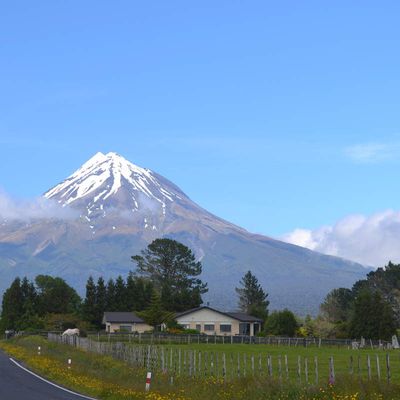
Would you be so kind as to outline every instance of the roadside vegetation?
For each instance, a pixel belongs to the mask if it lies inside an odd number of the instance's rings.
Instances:
[[[396,383],[379,382],[374,378],[369,381],[363,378],[349,376],[338,372],[333,386],[323,379],[319,385],[301,383],[270,378],[266,376],[235,379],[224,382],[221,377],[175,378],[172,385],[169,376],[161,373],[153,375],[150,392],[146,393],[144,389],[145,383],[146,369],[129,367],[126,363],[104,356],[88,353],[69,346],[52,343],[40,337],[26,337],[0,342],[0,347],[16,359],[22,362],[34,371],[64,386],[99,399],[115,400],[120,399],[189,400],[201,400],[210,398],[240,400],[257,399],[290,400],[307,399],[334,400],[361,400],[400,399],[400,386]],[[339,361],[341,353],[346,358],[342,350],[332,350]],[[72,358],[72,369],[67,368],[67,358]],[[321,358],[329,353],[328,349],[320,353]],[[41,355],[37,354],[37,346],[41,346]],[[398,381],[398,376],[392,381]]]

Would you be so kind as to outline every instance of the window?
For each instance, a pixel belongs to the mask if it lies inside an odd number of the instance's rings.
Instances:
[[[196,330],[200,332],[201,332],[201,324],[196,324]]]
[[[220,324],[220,332],[227,333],[231,333],[231,324]]]
[[[181,324],[181,325],[183,328],[184,329],[190,329],[190,324]]]
[[[132,330],[132,326],[130,325],[120,325],[120,332],[131,332]]]
[[[205,324],[204,327],[204,331],[214,331],[215,329],[215,325],[213,324]]]

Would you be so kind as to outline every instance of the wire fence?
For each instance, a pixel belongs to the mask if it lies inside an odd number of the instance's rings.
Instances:
[[[270,354],[263,352],[239,352],[233,347],[226,346],[226,350],[210,351],[206,346],[203,351],[199,347],[150,344],[141,344],[113,340],[107,341],[75,336],[64,336],[49,332],[48,337],[49,341],[71,345],[86,351],[109,356],[125,362],[131,366],[168,375],[173,379],[177,377],[200,378],[214,377],[218,379],[229,380],[247,377],[267,377],[281,380],[285,379],[298,382],[318,384],[321,379],[334,381],[337,373],[355,376],[362,378],[384,380],[390,382],[392,375],[390,353],[382,352],[373,355],[360,352],[356,352],[351,356],[346,355],[337,360],[332,356],[320,355],[314,355],[310,352],[299,354],[293,349],[285,354]],[[396,358],[396,374],[400,373],[400,364]]]
[[[263,337],[236,335],[229,336],[225,335],[187,334],[149,333],[127,333],[119,332],[113,333],[97,332],[87,334],[91,339],[103,342],[126,342],[140,344],[149,344],[153,345],[158,344],[169,344],[167,345],[177,344],[181,345],[188,344],[252,344],[276,346],[297,347],[317,347],[315,348],[328,347],[360,348],[381,349],[390,349],[393,343],[382,340],[359,339],[361,340],[347,339],[328,339],[309,337],[304,338],[300,337],[287,337],[269,336]]]

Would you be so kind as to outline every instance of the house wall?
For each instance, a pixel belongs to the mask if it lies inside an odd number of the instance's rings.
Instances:
[[[180,317],[176,319],[179,324],[189,327],[191,329],[197,329],[195,325],[201,325],[200,332],[210,335],[239,335],[239,321],[223,314],[207,309],[202,309]],[[231,324],[231,332],[221,332],[220,327],[221,324]],[[215,324],[215,331],[204,331],[204,324]]]
[[[144,323],[137,323],[131,324],[133,323],[106,323],[106,332],[113,333],[117,331],[118,332],[120,331],[120,327],[123,326],[130,326],[132,327],[131,332],[136,332],[143,333],[145,332],[153,329],[151,326]]]

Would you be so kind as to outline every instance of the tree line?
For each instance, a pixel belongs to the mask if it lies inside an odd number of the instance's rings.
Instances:
[[[176,241],[169,239],[156,239],[137,255],[131,257],[136,268],[124,278],[122,276],[106,281],[101,276],[96,280],[91,277],[87,279],[85,296],[82,300],[74,289],[61,278],[44,275],[39,275],[33,280],[16,278],[3,295],[0,330],[10,329],[21,330],[36,329],[57,330],[77,326],[84,330],[93,329],[101,329],[103,313],[107,311],[134,311],[152,326],[157,326],[166,321],[170,321],[173,328],[180,329],[173,324],[174,313],[201,306],[203,302],[202,295],[207,292],[207,285],[199,277],[202,271],[202,265],[195,257],[191,249]],[[238,297],[238,308],[245,313],[258,317],[264,321],[261,335],[313,336],[342,338],[363,336],[374,339],[389,339],[400,325],[400,265],[389,263],[386,267],[370,272],[365,279],[356,282],[352,288],[338,288],[331,291],[320,306],[320,314],[315,318],[308,316],[303,320],[287,309],[270,313],[268,294],[260,284],[257,278],[250,270],[242,277],[236,290]]]
[[[383,339],[390,340],[400,326],[400,264],[389,263],[385,266],[368,273],[365,279],[357,281],[352,288],[337,288],[328,293],[320,307],[320,314],[314,319],[308,316],[304,324],[304,334],[310,336],[317,336],[337,338],[358,338]]]
[[[92,276],[87,279],[85,298],[81,299],[74,288],[70,287],[62,278],[39,274],[34,280],[16,278],[3,295],[0,329],[28,330],[35,329],[59,330],[77,326],[84,330],[101,328],[103,313],[107,311],[134,311],[151,325],[158,326],[164,322],[168,322],[172,328],[179,329],[173,322],[175,313],[197,307],[203,303],[202,295],[207,292],[207,285],[199,277],[202,271],[202,266],[190,249],[181,243],[170,239],[156,239],[137,255],[131,257],[136,266],[135,271],[129,273],[125,280],[122,276],[106,281],[100,276],[96,281]],[[285,333],[294,334],[296,323],[294,315],[287,310],[280,313],[275,312],[268,316],[268,296],[254,275],[249,270],[244,276],[236,289],[238,296],[238,305],[240,310],[269,322],[265,325],[270,333],[281,334]],[[285,328],[288,315],[291,323],[289,331]]]

